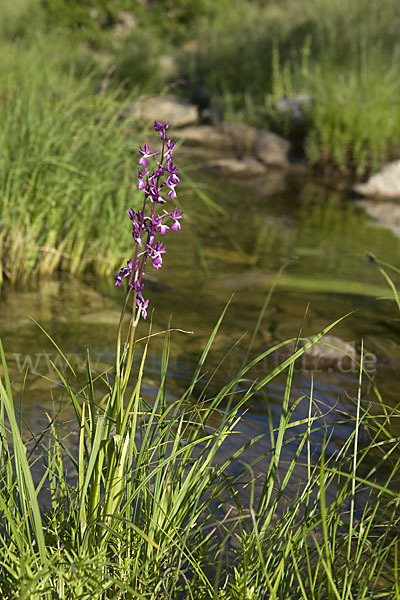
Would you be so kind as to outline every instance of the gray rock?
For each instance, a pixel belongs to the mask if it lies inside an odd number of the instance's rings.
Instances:
[[[126,110],[126,114],[134,114],[137,119],[147,123],[151,123],[157,120],[170,123],[171,126],[177,128],[195,124],[198,119],[198,115],[196,107],[184,101],[179,99],[172,95],[143,97],[128,105]]]
[[[121,315],[121,312],[118,310],[104,310],[92,312],[84,313],[80,316],[79,322],[84,324],[93,325],[97,327],[104,326],[117,326]]]
[[[354,345],[344,341],[342,339],[332,335],[326,335],[321,337],[319,341],[312,345],[296,362],[300,364],[302,369],[309,370],[326,370],[330,371],[334,369],[343,372],[358,371],[359,367],[357,362],[359,357],[355,349]],[[294,344],[289,344],[281,349],[279,353],[281,359],[290,356],[294,350]],[[299,346],[303,346],[307,343],[303,341]]]
[[[252,193],[255,197],[267,197],[277,195],[283,193],[288,187],[290,181],[288,177],[288,171],[275,167],[267,167],[265,170],[263,175],[253,177],[249,183],[249,181],[244,179],[238,183],[244,182],[242,183],[248,187],[250,182],[250,188]],[[278,227],[283,227],[286,225],[280,218]],[[268,218],[268,223],[271,225],[273,218],[272,216]]]
[[[290,157],[291,145],[287,140],[276,134],[266,130],[259,130],[256,141],[255,152],[256,157],[265,164],[271,166],[279,166],[284,167],[291,166]]]
[[[130,34],[132,30],[136,28],[138,24],[138,20],[132,12],[126,11],[119,12],[117,17],[117,21],[113,28],[113,32],[115,36],[120,38],[125,37]]]
[[[275,105],[276,112],[275,121],[280,131],[284,125],[285,136],[292,142],[296,144],[297,150],[302,157],[304,154],[304,144],[310,129],[312,123],[311,118],[311,108],[313,104],[313,99],[307,92],[290,97],[283,97],[278,100]]]
[[[240,123],[235,124],[231,123],[224,123],[217,125],[202,125],[195,127],[186,127],[178,134],[183,138],[185,145],[195,149],[205,149],[211,151],[217,152],[226,156],[241,158],[246,155],[254,155],[257,135],[257,129],[251,126]]]
[[[215,172],[222,175],[241,175],[243,174],[247,176],[258,175],[264,174],[266,171],[266,167],[261,162],[254,158],[250,157],[245,157],[242,159],[231,158],[221,158],[209,161],[204,166],[204,170]]]
[[[305,118],[307,109],[311,107],[313,102],[312,98],[309,94],[305,93],[301,93],[297,95],[292,97],[283,97],[278,100],[276,104],[277,107],[280,112],[288,116],[292,120],[299,121],[303,121]]]
[[[251,126],[244,123],[227,123],[222,126],[224,130],[231,141],[233,147],[238,157],[242,157],[247,154],[255,156],[255,154],[258,132],[257,128]]]
[[[357,353],[353,344],[343,341],[342,339],[332,335],[325,335],[320,338],[320,340],[309,348],[305,353],[306,356],[310,358],[316,358],[321,359],[329,363],[339,361],[345,356],[351,360],[357,359]]]
[[[394,198],[400,199],[400,159],[383,166],[380,171],[373,175],[364,183],[357,184],[353,186],[353,190],[357,193],[366,196],[395,199]]]
[[[200,125],[196,127],[185,127],[178,132],[178,137],[183,138],[184,146],[196,149],[219,151],[226,149],[227,139],[222,128],[211,125]]]

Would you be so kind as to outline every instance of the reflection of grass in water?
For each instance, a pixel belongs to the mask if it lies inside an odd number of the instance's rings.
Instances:
[[[364,255],[367,248],[388,260],[400,251],[400,243],[397,237],[385,229],[375,225],[365,213],[341,193],[329,191],[312,183],[308,183],[296,192],[271,198],[260,198],[253,201],[242,201],[243,192],[240,188],[228,187],[226,202],[221,194],[221,203],[224,207],[228,201],[228,219],[215,219],[205,227],[203,245],[211,238],[216,242],[204,251],[204,256],[211,263],[215,287],[229,287],[233,290],[269,284],[274,270],[291,257],[295,257],[280,284],[297,290],[362,294],[367,295],[384,295],[385,291],[374,270],[370,266]],[[221,277],[216,277],[216,271],[222,272]]]
[[[3,354],[4,377],[0,387],[1,404],[0,453],[1,593],[10,600],[24,593],[31,599],[91,597],[99,599],[157,598],[161,595],[202,599],[284,598],[365,597],[365,593],[390,593],[395,585],[399,518],[399,497],[392,484],[399,465],[398,444],[388,429],[390,419],[398,415],[397,407],[388,412],[376,391],[374,412],[361,399],[361,374],[354,415],[342,414],[338,419],[350,432],[342,447],[334,451],[329,442],[335,428],[326,422],[312,389],[293,401],[291,391],[294,363],[314,342],[309,342],[256,383],[248,382],[250,370],[277,348],[262,353],[210,395],[210,380],[202,377],[207,356],[220,325],[219,321],[182,396],[167,402],[169,339],[166,335],[156,398],[150,406],[141,396],[142,374],[140,366],[135,374],[133,391],[122,382],[126,402],[115,413],[116,391],[113,374],[92,378],[89,359],[84,387],[74,379],[73,369],[67,365],[68,378],[55,369],[75,410],[79,444],[78,456],[71,454],[58,426],[62,411],[36,439],[35,455],[27,455],[14,414],[12,390]],[[240,440],[241,407],[274,378],[286,372],[286,382],[278,424],[270,419],[265,439]],[[251,464],[230,470],[233,461],[254,443],[264,444]],[[43,514],[36,496],[42,487],[50,489],[51,508]],[[31,473],[39,453],[45,464],[42,481],[35,487]],[[219,459],[219,448],[231,438],[238,440],[228,458]],[[360,495],[365,500],[361,512],[356,505]],[[261,460],[263,475],[253,475]],[[223,517],[215,513],[215,505],[223,507]],[[380,456],[371,466],[369,453]],[[305,404],[300,421],[296,409]],[[76,472],[75,480],[66,473],[71,469]],[[368,435],[361,445],[361,430]],[[246,382],[247,392],[237,392]],[[217,370],[224,370],[223,360]]]
[[[400,248],[400,242],[396,236],[383,227],[377,226],[348,196],[335,192],[329,192],[312,184],[306,186],[301,190],[299,210],[296,216],[298,220],[300,233],[298,244],[313,246],[319,249],[328,265],[335,263],[343,267],[348,263],[349,256],[357,254],[364,254],[367,248],[390,259],[393,255],[397,255]]]

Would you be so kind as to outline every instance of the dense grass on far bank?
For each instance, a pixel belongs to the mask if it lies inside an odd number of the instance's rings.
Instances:
[[[57,269],[78,273],[89,270],[98,273],[108,273],[117,266],[129,238],[121,218],[129,205],[135,206],[136,173],[133,167],[137,160],[138,130],[131,114],[122,114],[128,102],[116,101],[115,94],[94,94],[96,83],[90,75],[77,77],[73,71],[67,69],[70,50],[65,42],[53,38],[40,41],[35,47],[22,45],[2,45],[2,66],[0,70],[0,146],[1,150],[0,169],[0,251],[3,275],[11,281],[22,281],[32,274],[49,273]]]
[[[182,56],[183,72],[193,88],[200,83],[207,83],[232,119],[240,115],[243,119],[274,128],[284,134],[290,134],[290,123],[277,109],[277,102],[281,97],[308,94],[312,101],[305,112],[307,124],[300,134],[305,135],[304,150],[311,164],[339,169],[345,174],[363,176],[391,156],[398,156],[400,127],[399,98],[400,7],[396,0],[381,0],[375,3],[364,0],[275,0],[266,1],[236,0],[227,3],[222,0],[214,14],[198,22],[195,29],[195,40],[188,53]]]

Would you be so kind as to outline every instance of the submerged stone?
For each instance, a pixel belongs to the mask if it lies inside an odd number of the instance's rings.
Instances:
[[[246,157],[242,159],[230,158],[220,158],[207,162],[204,167],[205,170],[215,172],[221,175],[244,175],[248,176],[264,174],[266,170],[265,166],[259,161],[251,157]]]
[[[358,363],[359,357],[354,344],[347,342],[336,336],[330,335],[324,335],[301,355],[295,364],[300,364],[302,369],[315,371],[322,370],[336,370],[346,372],[352,371],[356,372],[360,369]],[[294,353],[295,347],[294,341],[279,350],[279,355],[281,359],[287,358]],[[299,344],[299,348],[303,347],[309,342],[302,340]],[[314,339],[310,336],[309,340]]]

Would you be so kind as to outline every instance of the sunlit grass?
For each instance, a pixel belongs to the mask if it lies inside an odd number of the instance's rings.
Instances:
[[[308,156],[311,161],[341,168],[344,173],[353,172],[357,175],[362,175],[374,169],[377,170],[384,161],[395,156],[399,148],[399,109],[396,99],[400,91],[397,62],[393,61],[382,52],[378,57],[370,55],[372,50],[353,64],[344,68],[332,65],[328,58],[312,68],[305,78],[299,78],[301,88],[310,90],[315,103],[311,111],[311,118],[313,123],[307,148]],[[382,73],[383,62],[387,66]]]
[[[187,388],[178,399],[169,397],[167,376],[170,332],[166,334],[155,401],[149,402],[142,396],[141,385],[149,339],[137,344],[135,351],[143,354],[131,380],[124,364],[100,376],[92,374],[88,356],[85,384],[79,383],[72,367],[67,363],[68,378],[54,365],[55,374],[64,388],[63,408],[43,432],[31,439],[28,452],[14,414],[12,386],[2,352],[4,376],[0,385],[1,406],[0,501],[0,590],[4,599],[90,598],[180,598],[241,600],[245,598],[308,599],[383,597],[395,590],[398,567],[399,498],[396,477],[400,459],[398,440],[390,431],[390,422],[398,417],[398,408],[386,408],[373,388],[367,401],[363,382],[369,379],[360,366],[359,387],[353,411],[338,414],[336,423],[328,425],[313,391],[313,381],[305,394],[294,398],[291,389],[295,360],[335,324],[331,325],[260,380],[252,380],[252,369],[277,348],[271,348],[254,359],[217,391],[202,375],[221,317],[207,344]],[[220,454],[221,446],[240,433],[244,407],[278,375],[286,371],[286,387],[278,420],[270,416],[265,435],[236,445],[234,452]],[[76,452],[60,424],[72,408],[79,442]],[[331,445],[336,425],[345,424],[350,434],[334,452]],[[253,462],[238,468],[242,452],[257,442],[259,452]],[[39,491],[50,490],[50,508],[41,511]],[[32,474],[38,461],[44,465],[39,482]]]
[[[89,269],[97,273],[108,273],[118,265],[129,235],[119,218],[136,200],[136,174],[132,171],[138,141],[134,115],[124,113],[125,103],[118,102],[115,95],[95,94],[96,82],[91,75],[78,78],[62,64],[69,49],[55,40],[41,41],[37,48],[26,49],[17,45],[3,45],[2,52],[0,111],[1,126],[0,137],[1,158],[0,165],[0,218],[1,222],[0,247],[3,274],[12,281],[21,281],[33,274],[51,273],[58,268],[78,274]]]

